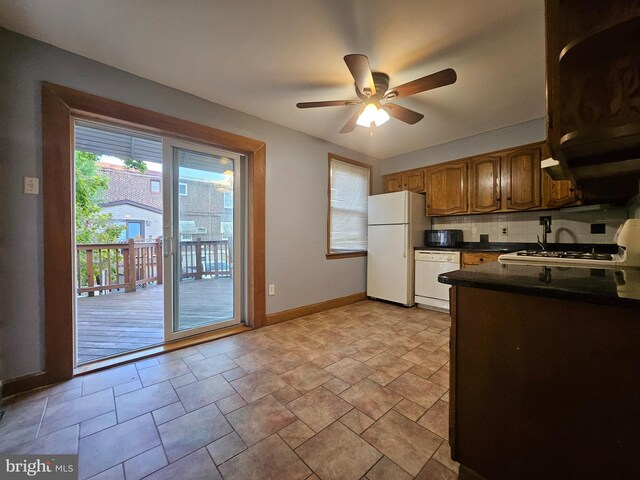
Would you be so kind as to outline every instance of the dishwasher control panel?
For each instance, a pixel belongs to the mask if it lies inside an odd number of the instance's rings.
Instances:
[[[443,263],[460,263],[460,252],[456,251],[437,251],[417,250],[415,253],[415,261],[425,261]]]

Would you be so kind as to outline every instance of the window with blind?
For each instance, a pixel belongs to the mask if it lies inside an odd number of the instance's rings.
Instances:
[[[363,255],[367,249],[367,200],[370,193],[371,179],[371,166],[342,157],[329,154],[329,201],[328,224],[328,248],[327,257],[337,257]]]

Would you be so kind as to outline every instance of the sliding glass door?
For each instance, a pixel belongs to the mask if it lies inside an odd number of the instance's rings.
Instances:
[[[164,137],[96,122],[78,120],[75,125],[75,152],[74,165],[75,187],[75,251],[75,366],[149,347],[168,341],[240,322],[242,255],[241,245],[240,159],[238,155]]]
[[[240,225],[240,210],[238,206],[240,180],[239,155],[166,138],[164,146],[164,155],[166,167],[164,177],[164,202],[165,220],[164,229],[165,257],[165,271],[171,272],[169,280],[165,284],[165,339],[170,340],[240,323],[240,274],[241,270]]]

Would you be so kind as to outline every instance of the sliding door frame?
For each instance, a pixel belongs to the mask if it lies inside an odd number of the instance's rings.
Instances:
[[[244,188],[240,165],[241,155],[209,146],[175,139],[171,137],[163,137],[163,213],[162,230],[165,241],[170,238],[170,248],[163,250],[163,271],[167,273],[164,278],[164,340],[167,342],[236,325],[241,321],[243,273],[244,256],[241,252],[242,237],[240,197],[235,190]],[[176,188],[180,180],[179,173],[179,164],[175,154],[176,149],[192,151],[211,156],[222,154],[233,158],[233,225],[234,231],[232,248],[233,256],[233,319],[215,322],[182,330],[176,329],[179,324],[180,308],[179,291],[181,283],[180,256],[179,209],[179,196]]]
[[[42,150],[43,184],[45,366],[43,372],[16,379],[5,386],[6,395],[71,378],[74,373],[74,307],[73,213],[74,201],[73,170],[74,120],[78,118],[103,122],[207,145],[243,154],[247,160],[248,217],[247,222],[247,322],[250,327],[257,328],[264,326],[266,317],[265,278],[265,190],[266,146],[263,142],[170,116],[43,81],[41,89],[42,97]]]

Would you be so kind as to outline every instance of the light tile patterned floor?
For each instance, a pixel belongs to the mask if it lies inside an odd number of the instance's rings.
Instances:
[[[333,479],[456,479],[458,467],[450,458],[448,440],[449,316],[435,312],[366,301],[100,372],[4,401],[5,416],[0,422],[0,453],[79,453],[80,479],[193,479],[260,480]]]

